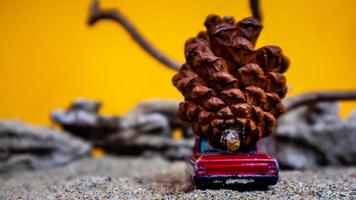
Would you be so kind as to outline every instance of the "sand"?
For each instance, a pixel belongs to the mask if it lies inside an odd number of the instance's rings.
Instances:
[[[17,172],[0,176],[0,199],[267,199],[356,199],[356,167],[340,168],[327,168],[304,171],[284,171],[280,172],[280,180],[277,185],[270,187],[269,190],[255,191],[209,190],[197,190],[186,181],[185,166],[185,162],[169,162],[159,158],[110,157],[109,155],[101,158],[87,158],[59,168],[34,172],[27,171]]]

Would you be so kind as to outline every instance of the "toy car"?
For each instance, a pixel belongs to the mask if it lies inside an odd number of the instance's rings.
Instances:
[[[199,189],[217,189],[224,188],[237,189],[266,188],[270,185],[276,184],[278,180],[278,175],[279,169],[277,161],[266,154],[258,153],[256,151],[245,153],[231,153],[217,150],[210,146],[204,138],[197,137],[194,149],[193,155],[188,158],[187,165],[188,174],[191,180],[196,186]]]

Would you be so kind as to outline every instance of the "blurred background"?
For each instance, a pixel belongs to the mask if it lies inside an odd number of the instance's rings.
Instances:
[[[141,49],[121,26],[111,20],[101,20],[92,27],[87,26],[90,5],[96,0],[69,1],[29,0],[0,0],[0,199],[201,199],[237,199],[248,196],[256,199],[355,199],[356,155],[356,101],[342,102],[340,110],[338,102],[310,103],[288,112],[279,118],[274,134],[259,141],[257,150],[279,160],[261,159],[254,155],[255,151],[248,152],[254,159],[233,159],[223,150],[223,159],[215,159],[217,169],[229,174],[247,174],[245,170],[239,171],[231,166],[249,166],[252,176],[244,181],[228,179],[225,184],[251,183],[253,176],[264,181],[269,175],[259,173],[263,169],[278,175],[277,166],[281,169],[281,180],[267,192],[240,192],[226,190],[204,191],[194,190],[188,181],[187,171],[193,174],[209,169],[197,160],[183,161],[192,154],[194,144],[207,156],[217,151],[195,136],[190,124],[179,119],[177,115],[178,104],[184,98],[173,85],[171,79],[176,72],[164,66]],[[257,43],[257,48],[267,45],[278,45],[291,60],[290,68],[286,74],[289,90],[288,97],[312,91],[329,90],[353,90],[346,94],[356,97],[356,21],[356,0],[290,0],[260,0],[264,28]],[[170,57],[184,64],[184,42],[206,28],[203,24],[207,15],[214,13],[223,16],[234,16],[237,21],[252,15],[248,0],[146,0],[100,0],[100,9],[118,8],[153,45]],[[220,144],[232,135],[220,136]],[[228,160],[229,165],[221,164]]]
[[[175,72],[163,66],[142,50],[128,35],[124,29],[110,21],[103,21],[92,27],[85,25],[91,0],[75,1],[19,0],[15,1],[1,0],[0,8],[0,118],[17,118],[37,124],[50,124],[49,114],[55,107],[65,107],[77,97],[95,98],[105,103],[103,113],[114,114],[122,114],[135,106],[138,102],[148,98],[181,99],[181,94],[172,86],[171,79]],[[256,47],[271,44],[281,46],[286,55],[290,57],[292,65],[286,75],[290,89],[289,96],[308,91],[324,89],[349,89],[356,88],[356,61],[355,56],[356,14],[354,10],[356,2],[352,0],[336,1],[317,0],[313,1],[304,0],[294,1],[270,0],[261,2],[265,26]],[[185,0],[175,1],[154,0],[146,1],[118,0],[101,0],[102,8],[119,8],[155,46],[170,56],[184,63],[183,46],[186,40],[204,29],[203,23],[207,14],[232,15],[237,20],[251,15],[247,1],[228,0],[220,1]],[[342,103],[341,115],[345,116],[356,103]]]

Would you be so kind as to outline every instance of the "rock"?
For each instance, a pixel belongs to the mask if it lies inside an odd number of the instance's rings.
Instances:
[[[185,158],[190,154],[193,147],[193,134],[191,126],[178,118],[176,113],[178,108],[179,101],[157,100],[149,100],[141,103],[133,109],[121,117],[113,116],[102,116],[99,112],[101,104],[97,101],[80,99],[72,103],[66,111],[61,110],[57,110],[52,113],[52,120],[61,125],[64,129],[73,134],[89,140],[94,146],[99,147],[112,154],[127,155],[146,155],[159,154],[171,160],[180,160]],[[183,139],[179,140],[173,139],[173,132],[177,129],[181,130]]]
[[[99,112],[101,105],[100,101],[87,99],[81,98],[80,98],[76,100],[70,105],[69,110],[81,110],[86,111],[90,113],[94,113],[95,114]]]
[[[21,169],[33,170],[46,169],[66,164],[86,156],[90,155],[91,149],[91,145],[73,137],[63,132],[56,131],[50,128],[28,125],[18,121],[0,121],[0,173],[4,173]]]
[[[129,130],[111,136],[95,143],[95,146],[105,149],[109,153],[119,155],[143,155],[147,156],[160,155],[170,160],[183,160],[191,155],[194,144],[194,139],[183,139],[175,140],[171,138],[166,137],[168,136],[160,135],[136,134],[136,132],[132,132]]]
[[[84,139],[91,140],[96,140],[107,136],[108,135],[115,133],[119,130],[119,124],[120,118],[115,116],[103,116],[99,114],[101,106],[100,102],[94,100],[82,99],[78,99],[71,104],[67,110],[62,110],[58,109],[52,112],[51,117],[54,122],[59,124],[62,128],[75,135]]]
[[[89,139],[94,146],[100,147],[110,153],[121,155],[146,155],[158,154],[171,160],[181,160],[190,154],[194,143],[193,133],[190,125],[181,121],[176,114],[178,107],[179,101],[155,100],[150,100],[142,102],[133,109],[121,117],[106,117],[99,114],[101,104],[97,101],[85,100],[76,100],[67,111],[57,111],[53,113],[52,119],[60,124],[65,129],[72,133]],[[278,159],[282,168],[304,169],[328,165],[345,165],[356,164],[356,112],[352,113],[348,119],[342,120],[339,116],[339,110],[336,103],[322,103],[318,104],[305,106],[287,113],[278,120],[276,135],[264,139],[259,142],[259,150],[270,154]],[[180,128],[183,136],[182,140],[173,140],[173,131]],[[113,128],[103,128],[108,124]],[[101,123],[107,121],[113,123]]]
[[[190,124],[182,121],[177,115],[178,106],[180,102],[177,100],[146,100],[137,105],[136,107],[128,112],[122,116],[120,123],[120,127],[125,130],[131,129],[135,129],[140,132],[147,133],[154,133],[158,135],[165,135],[171,138],[175,129],[181,129],[183,138],[192,138],[194,135]]]
[[[313,105],[305,106],[285,114],[278,120],[277,133],[275,139],[276,149],[275,150],[278,161],[282,167],[298,169],[314,168],[318,166],[333,165],[352,165],[356,164],[356,118],[354,113],[346,120],[341,119],[339,115],[338,103],[319,103]]]

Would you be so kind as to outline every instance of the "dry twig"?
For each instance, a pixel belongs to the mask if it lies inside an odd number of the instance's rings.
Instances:
[[[356,90],[351,90],[347,91],[320,91],[305,93],[288,98],[284,103],[287,109],[287,112],[306,104],[310,104],[318,102],[327,102],[345,100],[356,100]]]
[[[93,25],[97,22],[103,19],[110,19],[118,23],[125,28],[125,29],[132,37],[143,49],[160,62],[165,65],[174,70],[178,70],[182,64],[174,60],[167,56],[157,49],[143,37],[130,21],[117,9],[102,9],[100,8],[98,0],[93,0],[92,6],[91,6],[89,18],[88,23],[89,25]]]
[[[262,21],[262,16],[260,7],[259,0],[250,0],[249,3],[250,3],[250,7],[253,17],[254,17],[259,20]]]

